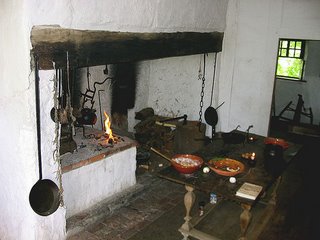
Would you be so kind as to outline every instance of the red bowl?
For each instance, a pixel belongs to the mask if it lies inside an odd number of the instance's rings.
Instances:
[[[223,176],[234,176],[241,173],[245,170],[245,168],[244,164],[236,160],[228,158],[224,158],[220,160],[209,160],[209,165],[210,169],[214,171],[216,173]]]
[[[201,168],[204,162],[202,158],[198,156],[189,154],[176,154],[171,158],[172,160],[172,166],[179,172],[185,174],[189,174],[193,173]]]
[[[283,149],[287,149],[289,147],[288,143],[283,139],[279,138],[266,137],[268,138],[265,138],[264,143],[267,144],[280,145]]]

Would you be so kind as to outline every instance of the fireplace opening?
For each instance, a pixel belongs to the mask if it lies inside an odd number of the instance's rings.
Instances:
[[[62,155],[66,153],[72,153],[79,148],[78,144],[73,139],[75,135],[80,133],[75,129],[81,127],[82,135],[86,137],[87,127],[91,127],[103,131],[107,130],[103,118],[107,118],[113,128],[119,129],[124,131],[128,131],[128,120],[127,113],[129,109],[134,107],[136,86],[135,67],[135,63],[122,63],[120,64],[111,64],[103,66],[80,68],[74,68],[60,69],[56,70],[58,95],[58,120],[61,124],[60,153]],[[51,117],[55,122],[55,108],[51,108]],[[117,142],[112,139],[113,143],[115,146]]]
[[[50,116],[53,121],[60,123],[60,142],[59,147],[64,203],[66,207],[66,214],[68,218],[85,210],[105,199],[136,185],[136,150],[137,144],[135,140],[127,135],[123,135],[117,129],[121,128],[127,131],[127,111],[134,106],[135,90],[135,65],[123,63],[83,68],[70,68],[68,64],[65,69],[56,69],[55,74],[55,85],[57,102],[50,112]]]
[[[80,68],[69,68],[56,70],[58,98],[58,120],[61,124],[60,149],[60,154],[63,168],[86,159],[94,157],[98,159],[97,155],[103,152],[103,156],[107,156],[109,149],[111,153],[119,151],[126,146],[132,146],[132,141],[113,132],[113,128],[122,128],[127,131],[127,113],[128,109],[134,107],[135,89],[135,65],[131,63],[122,63],[120,64],[111,64],[103,66]],[[87,153],[83,157],[79,153],[80,149],[86,148]],[[71,162],[64,157],[65,153],[73,155]],[[53,108],[51,112],[51,117],[55,122],[54,115],[56,109]]]

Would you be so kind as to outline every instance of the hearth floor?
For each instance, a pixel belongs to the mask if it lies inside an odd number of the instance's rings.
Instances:
[[[83,224],[80,228],[67,238],[67,240],[147,240],[169,240],[182,239],[182,235],[177,230],[184,221],[183,219],[185,212],[183,204],[183,196],[185,192],[184,186],[167,181],[156,176],[155,172],[168,165],[167,161],[158,156],[151,154],[149,169],[147,170],[143,167],[137,168],[137,184],[139,187],[129,194],[127,198],[123,198],[111,206],[107,203],[104,208],[100,208],[92,211],[100,216],[95,218],[91,216],[91,220],[87,221],[87,225]],[[306,165],[300,161],[295,164],[290,165],[290,170],[285,178],[283,178],[280,188],[283,193],[280,201],[281,203],[279,208],[258,239],[263,240],[294,239],[292,240],[312,239],[313,231],[320,231],[315,224],[319,224],[318,213],[313,204],[318,201],[310,195],[310,171],[313,173],[315,171],[305,169]],[[227,225],[228,219],[237,209],[231,204],[224,213],[216,217],[216,222],[220,223],[221,229],[229,233],[222,239],[237,239],[235,231],[239,231],[239,228],[233,228]],[[306,156],[301,156],[302,161],[313,156],[309,147],[306,151]],[[93,212],[78,216],[76,221],[85,220]],[[196,192],[198,199],[208,199],[202,193]],[[304,169],[302,173],[307,179],[301,179],[301,168]],[[210,228],[212,222],[207,222],[205,228]],[[230,221],[239,221],[238,217],[233,217]],[[305,188],[302,184],[308,184],[309,187]],[[199,211],[196,207],[192,211]],[[69,220],[69,225],[73,224]]]

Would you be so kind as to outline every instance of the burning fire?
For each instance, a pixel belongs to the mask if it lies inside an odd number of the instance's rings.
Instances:
[[[106,118],[104,122],[105,128],[105,133],[108,141],[109,140],[113,141],[115,140],[113,135],[112,133],[111,126],[111,122],[109,117],[107,113],[104,110],[104,114]]]

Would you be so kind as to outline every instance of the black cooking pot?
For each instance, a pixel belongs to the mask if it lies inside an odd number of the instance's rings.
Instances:
[[[279,145],[273,144],[266,144],[264,150],[264,166],[268,173],[273,174],[271,175],[277,176],[281,173],[284,168],[286,164],[283,157],[283,147]]]
[[[221,135],[224,142],[224,144],[238,144],[242,143],[244,144],[246,138],[243,134],[232,131],[227,133],[222,133]]]
[[[81,117],[77,118],[77,123],[81,125],[93,125],[95,124],[97,120],[97,116],[94,109],[84,108],[81,111]]]

